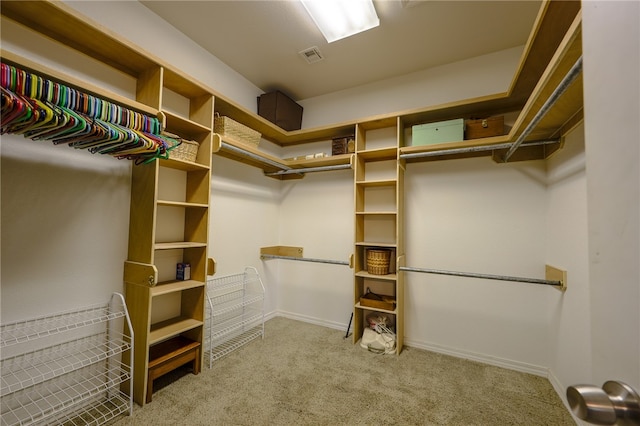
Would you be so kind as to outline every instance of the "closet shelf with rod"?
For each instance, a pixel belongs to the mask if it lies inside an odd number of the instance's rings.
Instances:
[[[266,176],[282,179],[300,179],[307,173],[340,170],[352,168],[352,156],[347,154],[302,161],[289,160],[281,159],[261,151],[251,146],[238,143],[225,138],[218,134],[214,134],[213,152],[219,155],[257,167],[262,169]]]
[[[21,135],[29,139],[50,141],[55,145],[65,145],[77,149],[85,149],[94,154],[107,154],[119,159],[127,159],[134,160],[138,163],[152,161],[158,158],[168,158],[168,153],[179,145],[182,141],[161,134],[162,122],[156,117],[145,114],[84,91],[45,77],[41,75],[7,63],[3,57],[0,74],[2,93],[2,133]]]
[[[473,140],[421,146],[400,147],[400,158],[410,162],[489,155],[498,163],[548,158],[552,154],[562,147],[564,135],[580,123],[583,118],[582,52],[581,41],[581,14],[579,10],[525,104],[520,111],[515,122],[508,135],[490,137]]]
[[[269,247],[262,247],[260,251],[260,256],[261,260],[279,259],[297,261],[315,263],[332,264],[349,266],[351,269],[353,266],[353,258],[351,255],[349,261],[335,260],[329,259],[309,258],[303,257],[303,247],[281,246],[271,246]]]

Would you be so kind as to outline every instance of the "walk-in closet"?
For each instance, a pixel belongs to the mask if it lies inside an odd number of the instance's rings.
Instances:
[[[260,423],[259,411],[277,422],[299,421],[301,425],[372,420],[355,395],[350,409],[341,405],[353,395],[389,392],[389,401],[416,400],[415,407],[393,402],[381,423],[485,424],[492,415],[469,407],[456,417],[423,388],[444,356],[494,397],[525,378],[534,398],[512,391],[498,420],[520,425],[529,409],[535,422],[584,423],[595,415],[576,411],[576,385],[588,384],[633,395],[640,388],[639,4],[635,2],[532,0],[526,2],[486,2],[486,7],[512,17],[500,21],[513,44],[383,76],[370,65],[370,80],[350,74],[345,49],[368,55],[394,20],[421,27],[440,13],[443,45],[473,45],[471,11],[483,2],[374,1],[380,28],[326,42],[326,34],[314,30],[311,37],[288,34],[300,28],[280,21],[294,18],[314,23],[299,2],[131,2],[38,0],[2,2],[1,309],[2,425],[199,421]],[[270,24],[299,64],[277,54],[284,46],[254,57],[250,72],[235,69],[249,56],[242,47]],[[397,45],[393,54],[426,55],[434,39],[422,39],[422,32]],[[262,15],[253,25],[250,14],[222,46],[199,38],[211,26],[210,40],[240,19],[237,11]],[[288,81],[263,83],[260,87],[256,70],[286,67]],[[270,385],[268,397],[240,414],[235,404]],[[323,413],[307,395],[315,383],[301,386],[302,376],[316,383],[318,401],[333,400]],[[344,87],[323,88],[339,59]],[[634,411],[612,410],[634,424]],[[412,384],[407,369],[415,368],[421,383]],[[371,372],[383,369],[387,387]],[[376,60],[393,62],[389,51]],[[541,400],[554,408],[544,413]]]

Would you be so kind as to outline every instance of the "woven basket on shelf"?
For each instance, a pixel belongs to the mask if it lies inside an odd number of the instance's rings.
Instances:
[[[199,147],[199,143],[191,140],[181,139],[181,144],[169,152],[169,157],[172,159],[176,159],[191,162],[195,162],[197,155]]]
[[[220,116],[216,113],[214,120],[214,131],[224,137],[226,136],[238,142],[245,143],[257,147],[261,139],[261,133],[256,131],[225,116]]]
[[[367,273],[375,275],[385,275],[389,274],[390,260],[391,251],[383,249],[367,249],[367,257],[366,261],[367,265]]]

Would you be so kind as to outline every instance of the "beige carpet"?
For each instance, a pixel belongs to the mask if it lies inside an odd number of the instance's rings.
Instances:
[[[444,425],[576,425],[547,379],[496,367],[407,347],[400,355],[376,355],[352,344],[351,338],[344,339],[344,332],[283,318],[276,318],[267,322],[265,339],[254,341],[215,363],[211,370],[206,365],[198,376],[183,371],[165,379],[173,381],[154,392],[152,402],[143,408],[136,405],[133,416],[122,418],[116,425]]]

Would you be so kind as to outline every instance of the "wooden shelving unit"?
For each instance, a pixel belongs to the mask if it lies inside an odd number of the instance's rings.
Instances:
[[[354,343],[359,341],[367,324],[367,315],[374,313],[389,315],[395,329],[396,336],[396,354],[402,352],[404,332],[404,274],[397,269],[404,254],[403,221],[404,162],[398,158],[404,135],[401,119],[397,119],[389,127],[376,126],[370,129],[365,126],[357,126],[354,182],[355,206],[354,289],[354,304],[353,339]],[[389,269],[386,274],[374,274],[367,271],[367,251],[380,249],[390,251],[390,260]],[[370,289],[377,294],[393,297],[397,302],[394,310],[381,309],[361,305],[361,298]]]
[[[159,102],[157,106],[164,119],[167,131],[200,143],[194,162],[171,158],[133,167],[132,174],[131,218],[128,259],[124,275],[126,296],[133,306],[132,318],[138,352],[134,361],[134,400],[141,405],[151,401],[154,379],[188,362],[193,362],[193,374],[199,374],[202,358],[201,347],[204,335],[204,306],[208,259],[207,260],[210,183],[211,175],[213,97],[195,85],[161,69],[157,72],[148,73],[163,81],[146,78],[139,82],[138,92],[145,93],[146,99]],[[162,93],[166,88],[176,91],[189,103],[189,115],[185,117],[164,110],[161,103]],[[175,281],[176,263],[189,263],[191,267],[191,280]],[[163,210],[170,212],[163,216]]]

